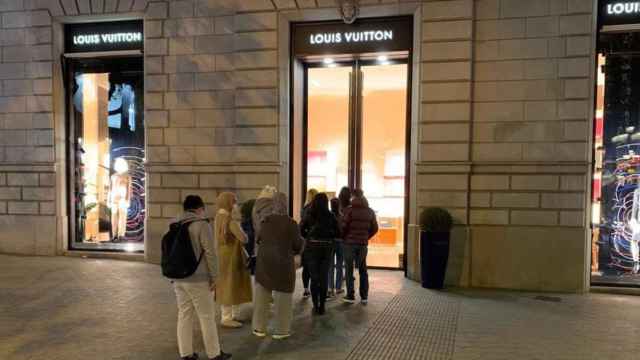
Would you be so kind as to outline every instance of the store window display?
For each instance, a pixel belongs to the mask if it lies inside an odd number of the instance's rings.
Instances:
[[[69,65],[73,70],[71,79],[73,92],[70,98],[73,117],[72,130],[74,134],[74,158],[72,162],[75,188],[72,204],[75,213],[74,224],[75,229],[71,249],[140,251],[144,250],[145,186],[144,162],[145,158],[144,129],[142,96],[143,90],[142,59],[130,58],[124,62],[113,59],[103,60],[76,60]]]
[[[640,56],[637,51],[640,47],[640,34],[635,32],[627,33],[600,33],[597,75],[596,112],[594,131],[594,166],[592,210],[593,217],[592,250],[591,266],[593,283],[609,285],[631,285],[640,286],[640,89]]]

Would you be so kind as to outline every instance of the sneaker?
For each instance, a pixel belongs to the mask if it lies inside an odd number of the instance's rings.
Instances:
[[[221,351],[219,355],[212,359],[210,360],[224,360],[231,359],[232,355],[227,353],[225,353]]]
[[[353,297],[346,296],[341,300],[346,303],[351,304],[355,303],[355,298]]]
[[[303,298],[309,298],[311,295],[310,291],[308,290],[310,289],[305,288],[303,294]]]
[[[361,299],[361,304],[366,306],[368,304],[368,300],[366,299]]]
[[[199,358],[198,354],[196,353],[193,354],[189,356],[181,357],[182,360],[198,360]]]
[[[226,320],[228,321],[223,321],[221,324],[221,326],[228,328],[240,328],[244,325],[242,323],[232,320]]]
[[[292,335],[288,334],[275,334],[271,337],[275,340],[282,340],[290,337]]]
[[[257,330],[254,329],[253,331],[253,335],[258,336],[256,337],[263,338],[267,336],[266,332],[264,332]]]

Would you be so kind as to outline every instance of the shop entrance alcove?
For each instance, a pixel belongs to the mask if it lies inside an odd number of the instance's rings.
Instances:
[[[412,33],[412,18],[364,19],[352,25],[338,23],[294,24],[293,29],[293,77],[294,120],[292,126],[292,192],[294,216],[299,216],[307,189],[313,188],[326,193],[330,198],[336,197],[342,187],[362,188],[375,213],[381,230],[370,241],[367,263],[371,267],[398,269],[405,267],[409,177],[409,134]]]

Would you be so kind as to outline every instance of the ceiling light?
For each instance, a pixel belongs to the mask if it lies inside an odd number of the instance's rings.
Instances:
[[[333,62],[335,61],[331,58],[324,58],[323,61],[323,63],[327,65],[335,63]]]
[[[377,57],[377,61],[380,62],[387,62],[388,60],[388,56],[386,55],[381,55]]]

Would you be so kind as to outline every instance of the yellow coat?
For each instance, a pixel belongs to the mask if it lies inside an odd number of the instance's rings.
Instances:
[[[243,245],[247,242],[247,238],[239,223],[235,220],[226,218],[231,216],[227,211],[219,210],[216,216],[216,222],[226,223],[228,220],[229,224],[228,238],[230,242],[224,241],[225,239],[216,239],[218,256],[218,275],[216,279],[216,301],[221,305],[237,305],[250,302],[252,301],[252,288],[249,270],[246,268],[243,257]]]

